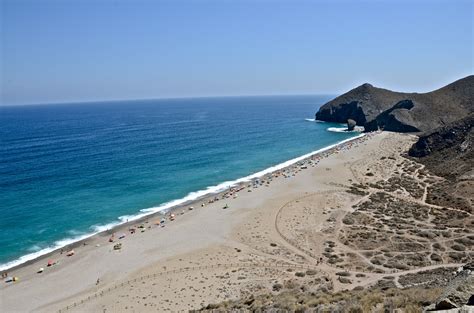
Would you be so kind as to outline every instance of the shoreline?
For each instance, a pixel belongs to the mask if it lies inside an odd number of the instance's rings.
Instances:
[[[403,154],[414,142],[415,136],[388,132],[376,132],[327,150],[295,164],[229,190],[197,200],[193,211],[184,205],[154,217],[132,222],[88,239],[85,246],[77,242],[74,256],[57,253],[50,258],[56,265],[47,268],[46,257],[9,272],[19,280],[0,285],[3,303],[0,307],[10,312],[127,312],[186,311],[205,307],[210,304],[236,300],[251,294],[277,294],[275,286],[282,286],[283,293],[304,286],[307,292],[337,293],[346,290],[393,287],[403,288],[444,276],[465,261],[452,257],[449,241],[435,251],[443,257],[441,262],[429,258],[430,247],[425,245],[425,237],[407,226],[421,223],[434,232],[447,215],[465,216],[458,211],[426,203],[420,192],[430,187],[434,177],[424,171],[422,165],[404,158]],[[401,186],[395,191],[383,182],[399,179]],[[453,239],[463,238],[466,234],[454,230],[449,232]],[[406,251],[407,238],[413,239],[414,251]],[[408,214],[414,210],[429,212],[432,219],[422,214]],[[473,221],[467,218],[458,226],[466,228]],[[114,231],[115,235],[111,243],[109,236]],[[415,188],[413,181],[419,182],[420,186]],[[399,261],[394,268],[393,258]],[[384,255],[388,250],[393,257]],[[420,261],[413,264],[413,257]]]
[[[114,233],[128,230],[130,226],[139,223],[143,223],[151,218],[162,218],[168,214],[173,214],[190,206],[194,206],[203,201],[208,201],[212,198],[218,198],[233,188],[241,186],[254,180],[259,180],[278,171],[286,170],[300,163],[325,152],[329,152],[345,144],[367,136],[369,133],[362,133],[353,137],[345,139],[336,143],[269,167],[265,169],[231,181],[226,181],[216,185],[207,187],[201,190],[189,193],[182,198],[169,201],[155,207],[140,210],[137,214],[131,215],[126,215],[118,217],[119,221],[97,226],[98,230],[91,233],[82,235],[76,238],[67,239],[67,238],[56,241],[54,246],[45,248],[39,251],[24,255],[12,261],[0,265],[0,272],[15,271],[41,260],[47,259],[54,254],[62,250],[72,250],[86,245],[88,240],[110,236]],[[63,244],[58,244],[62,242],[67,242]]]

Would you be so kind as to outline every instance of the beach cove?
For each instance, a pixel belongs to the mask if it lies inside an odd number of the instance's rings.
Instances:
[[[173,210],[166,215],[165,228],[158,225],[162,216],[150,216],[143,220],[97,235],[74,247],[76,254],[70,258],[57,251],[14,270],[9,274],[20,277],[20,282],[2,285],[2,307],[11,312],[40,311],[95,311],[107,308],[116,311],[128,310],[120,300],[117,293],[125,289],[130,296],[136,293],[142,295],[137,278],[153,285],[146,288],[161,288],[149,305],[147,301],[130,302],[128,306],[137,305],[140,311],[161,309],[180,310],[198,308],[204,299],[191,287],[193,279],[192,268],[204,275],[222,271],[229,272],[231,268],[249,271],[270,283],[276,277],[283,275],[295,275],[285,269],[313,269],[318,276],[328,276],[339,270],[315,255],[323,253],[317,250],[307,253],[291,245],[285,223],[279,224],[283,218],[281,209],[290,204],[302,210],[307,206],[316,206],[310,216],[298,215],[298,209],[294,209],[295,217],[301,223],[308,219],[319,221],[314,226],[320,237],[320,249],[324,249],[325,229],[332,225],[324,219],[340,216],[357,197],[348,197],[346,191],[365,168],[365,163],[402,149],[413,141],[412,136],[387,133],[373,133],[313,156],[299,163],[261,178],[255,185],[246,183],[237,188],[241,191],[222,193]],[[241,287],[237,288],[230,286],[223,291],[219,278],[200,280],[207,287],[205,297],[206,303],[239,296]],[[366,273],[367,278],[360,281],[360,286],[370,283],[384,274]],[[254,279],[246,276],[242,283],[255,285]],[[47,259],[60,263],[46,268]],[[114,250],[114,246],[119,241],[122,245],[121,250]],[[151,279],[160,273],[169,273],[158,279]],[[114,242],[108,242],[112,233],[116,233]],[[46,270],[40,274],[35,273],[43,266]],[[130,227],[135,228],[136,234],[130,234]],[[344,284],[338,283],[335,288],[343,288]],[[123,233],[127,236],[122,239],[116,239]],[[152,306],[159,301],[163,307]],[[105,293],[102,298],[95,295]],[[354,271],[364,272],[362,268]],[[170,221],[171,213],[175,217]]]

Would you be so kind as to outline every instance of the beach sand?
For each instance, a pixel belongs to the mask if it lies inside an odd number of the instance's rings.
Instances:
[[[365,203],[377,193],[376,187],[356,187],[385,179],[401,168],[401,162],[408,162],[400,155],[414,142],[415,136],[383,132],[368,135],[329,153],[323,153],[324,157],[315,156],[301,164],[279,171],[280,175],[266,175],[256,187],[249,183],[242,184],[243,189],[227,197],[213,203],[208,203],[211,197],[192,203],[193,211],[183,207],[173,210],[174,221],[167,220],[164,227],[154,224],[162,218],[156,215],[90,238],[74,247],[75,255],[70,257],[57,251],[9,271],[9,275],[20,277],[18,282],[1,284],[0,312],[114,312],[179,311],[199,308],[205,305],[260,292],[278,289],[278,284],[290,284],[296,281],[307,289],[335,291],[374,284],[389,274],[394,277],[395,286],[401,287],[399,278],[405,275],[446,266],[457,266],[461,263],[443,256],[441,262],[428,262],[417,264],[399,259],[400,266],[390,266],[389,261],[372,262],[371,250],[383,253],[382,240],[379,246],[361,246],[366,240],[357,240],[357,234],[363,227],[353,228],[359,222],[363,225],[378,225],[374,221],[358,219],[354,207]],[[392,196],[425,206],[426,187],[413,197],[408,188],[398,191],[385,191]],[[336,274],[343,270],[352,275],[348,282]],[[131,226],[143,225],[144,232],[138,227],[133,235],[127,230]],[[60,263],[46,268],[48,258]],[[414,235],[398,234],[409,239],[415,244]],[[115,232],[115,243],[108,242],[111,232]],[[403,249],[392,248],[395,254],[404,255]],[[119,251],[112,247],[118,242],[123,244]],[[344,221],[348,216],[354,220],[352,224]],[[45,270],[40,274],[36,273],[42,266]],[[117,238],[123,233],[127,236],[122,239]],[[418,179],[417,173],[413,173],[413,179]],[[386,228],[388,233],[397,231]]]

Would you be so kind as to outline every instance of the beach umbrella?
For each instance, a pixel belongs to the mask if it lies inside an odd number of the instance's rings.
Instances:
[[[36,273],[42,273],[44,270],[44,268],[39,268],[38,272]]]
[[[54,261],[52,260],[48,260],[47,266],[49,267],[53,265],[54,263]]]

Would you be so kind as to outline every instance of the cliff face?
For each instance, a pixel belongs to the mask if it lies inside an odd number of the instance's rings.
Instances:
[[[474,179],[474,114],[471,114],[466,117],[448,125],[434,130],[427,134],[420,137],[418,141],[411,147],[408,153],[411,156],[417,158],[417,161],[423,163],[431,171],[438,175],[452,181]]]
[[[331,122],[346,123],[348,119],[352,119],[360,126],[364,126],[366,132],[380,129],[399,132],[428,132],[436,128],[449,124],[466,116],[474,111],[474,76],[470,75],[442,88],[428,93],[401,93],[375,87],[369,84],[364,84],[336,98],[322,106],[316,114],[316,119]]]
[[[426,169],[446,179],[432,185],[431,189],[428,190],[427,201],[434,204],[453,207],[470,212],[474,205],[474,113],[451,124],[434,130],[426,135],[421,136],[417,142],[410,149],[408,154],[419,162],[425,165]]]
[[[450,159],[457,158],[474,162],[473,158],[474,128],[474,114],[471,114],[466,117],[459,120],[448,125],[434,130],[420,137],[417,143],[414,144],[409,151],[409,155],[415,157],[424,157]],[[449,171],[452,173],[452,167]]]

